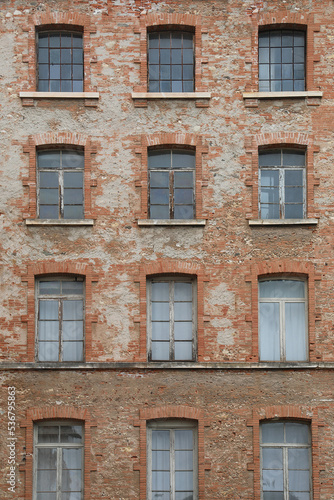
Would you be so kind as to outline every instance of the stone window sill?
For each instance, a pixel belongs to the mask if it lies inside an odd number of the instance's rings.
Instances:
[[[206,220],[204,219],[142,219],[138,220],[138,226],[193,226],[205,226],[206,224]]]
[[[323,92],[319,91],[283,91],[279,92],[243,92],[243,99],[267,99],[288,98],[298,98],[313,97],[320,98],[323,96]]]
[[[211,92],[194,92],[174,93],[170,92],[166,93],[146,92],[133,92],[131,95],[133,99],[211,99]]]
[[[314,218],[311,218],[307,219],[253,219],[248,221],[250,226],[282,226],[289,225],[287,226],[296,225],[317,225],[318,223],[318,219]]]
[[[40,99],[38,98],[47,99],[99,99],[99,92],[37,92],[23,91],[19,93],[19,98],[25,98]]]
[[[33,226],[93,226],[94,224],[94,220],[92,219],[65,219],[61,220],[47,219],[26,219],[25,221],[26,225]]]

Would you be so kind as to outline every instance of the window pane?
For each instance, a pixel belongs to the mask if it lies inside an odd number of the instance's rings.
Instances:
[[[66,320],[82,320],[83,318],[83,301],[81,300],[64,300],[63,303],[63,319]]]
[[[58,189],[59,182],[58,177],[58,173],[56,172],[40,172],[39,175],[39,183],[41,188],[56,188]]]
[[[170,455],[169,451],[164,451],[160,450],[158,451],[152,451],[152,461],[153,469],[156,470],[160,470],[169,471],[170,469]]]
[[[169,438],[170,432],[169,430],[152,430],[152,450],[169,450],[170,448]]]
[[[286,442],[289,443],[294,443],[309,444],[309,428],[307,424],[298,423],[294,422],[290,422],[286,423]]]
[[[155,301],[159,300],[160,301],[169,301],[169,282],[165,282],[155,283],[155,282],[151,284],[152,290],[152,300]]]
[[[161,302],[152,302],[152,320],[155,321],[169,321],[169,303]]]
[[[294,492],[289,494],[289,500],[311,500],[310,497],[310,493]]]
[[[284,428],[283,423],[279,422],[276,423],[270,422],[266,423],[262,423],[261,427],[262,443],[283,443],[284,441]]]
[[[84,288],[84,283],[81,281],[69,281],[63,280],[62,283],[62,293],[72,295],[83,294]]]
[[[283,450],[280,448],[263,448],[262,450],[262,454],[263,468],[268,469],[283,469]]]
[[[67,188],[82,188],[83,186],[83,173],[81,172],[64,172],[64,187]],[[82,191],[80,191],[81,193],[81,201],[82,199]]]
[[[284,500],[284,493],[282,492],[263,492],[263,500]]]
[[[63,321],[62,326],[63,334],[63,338],[65,341],[74,340],[74,341],[83,339],[83,321]]]
[[[194,182],[194,172],[184,172],[176,171],[174,174],[174,184],[175,188],[193,188]]]
[[[175,343],[175,349],[174,347],[175,355],[175,360],[192,360],[193,356],[192,349],[192,342],[182,342],[178,341],[176,342]]]
[[[46,448],[44,449],[42,448],[38,450],[38,454],[37,467],[39,469],[56,469],[57,467],[57,452],[56,448]]]
[[[45,361],[59,361],[59,342],[53,342],[47,341],[49,342],[39,342],[38,345],[38,360],[42,362]]]
[[[64,207],[64,219],[82,219],[84,214],[83,213],[83,205],[69,206],[68,205]]]
[[[192,302],[175,302],[174,307],[174,317],[175,321],[191,321],[192,319]]]
[[[170,489],[170,473],[166,471],[154,471],[153,469],[152,474],[152,489],[155,491],[169,491]]]
[[[278,187],[279,185],[279,171],[277,170],[272,170],[262,169],[260,173],[261,177],[261,188],[268,187]]]
[[[305,322],[306,312],[304,303],[285,303],[285,330],[286,336],[285,340],[286,344],[286,361],[301,361],[307,359],[306,346],[306,331]]]
[[[191,471],[175,471],[175,487],[176,491],[178,491],[191,490],[193,486],[193,472]]]
[[[288,186],[302,186],[303,184],[303,171],[301,170],[285,170],[285,185]],[[302,202],[302,197],[301,200]]]
[[[304,491],[308,492],[310,488],[309,479],[309,471],[294,470],[290,470],[288,471],[289,481],[289,488],[290,492],[293,491]]]
[[[151,204],[156,205],[168,205],[169,203],[169,189],[163,189],[151,188],[150,193],[150,200]]]
[[[183,492],[175,492],[175,500],[192,500],[194,499],[193,492],[187,492],[181,491]]]
[[[73,449],[69,448],[71,449],[63,449],[63,453],[62,457],[63,461],[63,466],[67,469],[81,469],[82,459],[82,450],[80,449]]]
[[[82,441],[82,427],[79,425],[62,425],[60,429],[60,441],[63,443],[81,443]]]
[[[37,470],[37,492],[53,492],[57,490],[57,471],[55,470]]]
[[[40,281],[39,284],[39,294],[42,295],[49,294],[53,295],[57,294],[56,295],[60,293],[60,281]]]
[[[270,152],[260,152],[259,155],[259,166],[280,166],[281,162],[281,153],[278,149],[277,151],[273,150]]]
[[[176,205],[174,209],[174,218],[177,219],[193,219],[194,217],[194,207],[191,205]]]
[[[83,190],[81,189],[66,189],[65,187],[64,192],[64,204],[67,205],[79,205],[83,203]]]
[[[38,443],[58,443],[59,441],[59,426],[39,426],[38,429]]]
[[[189,429],[184,429],[182,430],[175,430],[175,450],[192,450],[193,448],[193,431]]]
[[[169,342],[160,342],[152,341],[152,360],[159,360],[161,361],[170,359],[170,346]]]
[[[193,327],[192,322],[189,322],[183,321],[181,322],[174,322],[174,336],[175,340],[192,340],[193,332]]]
[[[174,287],[174,300],[177,301],[192,301],[192,283],[189,283],[175,282]]]
[[[262,476],[263,490],[266,491],[283,491],[283,471],[277,470],[263,470],[262,472]]]
[[[63,463],[62,478],[62,488],[63,492],[64,490],[69,492],[70,491],[80,492],[82,487],[82,474],[81,470],[69,470],[64,468],[64,464]]]
[[[178,470],[185,470],[192,471],[193,469],[193,453],[192,448],[190,451],[182,450],[178,451],[177,449],[175,452],[175,469]]]
[[[259,282],[259,293],[260,298],[305,298],[305,284],[303,281],[293,280],[267,280],[265,281]]]
[[[165,322],[161,322],[155,321],[153,322],[152,323],[152,340],[169,341],[170,333],[170,325],[169,321]]]
[[[151,188],[156,188],[169,187],[169,173],[167,172],[159,172],[155,171],[150,173],[150,182]]]
[[[259,312],[260,349],[260,359],[263,361],[280,361],[280,338],[279,307],[279,303],[260,303]]]
[[[83,342],[64,342],[63,345],[63,353],[62,360],[67,362],[70,361],[76,362],[77,361],[82,361],[83,359]]]
[[[39,193],[40,195],[40,204],[53,205],[57,205],[58,207],[59,201],[59,190],[57,189],[40,189]]]
[[[40,341],[58,341],[59,339],[59,321],[39,321],[38,324],[38,337]]]
[[[173,164],[173,168],[195,168],[195,153],[193,152],[181,151],[174,150],[172,160]]]
[[[291,448],[289,449],[288,450],[288,461],[289,469],[309,469],[309,449],[307,448]]]
[[[169,206],[160,205],[152,205],[150,208],[150,218],[153,219],[169,219],[170,217]]]
[[[304,206],[300,204],[293,204],[291,205],[285,205],[285,219],[300,219],[304,218]]]
[[[58,300],[40,300],[39,303],[39,319],[44,320],[42,319],[53,320],[57,320],[58,318],[59,311]]]

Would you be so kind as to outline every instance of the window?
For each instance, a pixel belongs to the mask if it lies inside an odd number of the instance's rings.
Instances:
[[[83,40],[82,33],[78,32],[60,31],[40,31],[37,35],[38,55],[37,59],[38,63],[38,72],[37,76],[38,84],[38,91],[47,92],[83,92],[84,71],[83,58]]]
[[[305,152],[301,150],[285,149],[273,149],[259,152],[259,210],[261,219],[301,219],[306,217],[306,185]]]
[[[54,278],[46,277],[38,280],[36,285],[37,301],[37,360],[44,362],[49,361],[53,362],[64,361],[82,361],[84,357],[84,285],[83,278],[79,277],[73,278]]]
[[[148,33],[148,82],[149,92],[194,92],[194,46],[193,33],[189,32],[173,31],[162,31]]]
[[[262,471],[261,475],[262,485],[262,500],[311,500],[311,445],[310,430],[308,425],[303,423],[286,421],[287,422],[270,422],[262,423],[261,428],[261,457]]]
[[[44,150],[38,151],[37,158],[38,198],[38,214],[40,219],[82,219],[84,215],[84,196],[83,192],[84,172],[84,152],[79,150],[63,149],[65,150]]]
[[[300,30],[286,29],[282,30],[259,31],[259,91],[305,91],[305,57],[306,51],[305,36],[305,32]]]
[[[307,359],[306,292],[306,282],[297,280],[287,279],[259,281],[259,333],[260,357],[261,361],[302,361]]]
[[[166,420],[164,421],[157,421],[149,423],[147,440],[148,444],[148,482],[148,500],[195,500],[198,498],[197,491],[197,428],[190,423],[174,420]]]
[[[185,360],[195,360],[195,330],[196,326],[195,315],[195,305],[196,293],[195,282],[188,279],[168,279],[157,278],[148,282],[148,302],[149,306],[148,317],[149,331],[148,335],[149,343],[148,349],[149,355],[149,360],[168,360],[172,361]]]
[[[195,203],[194,199],[195,183],[195,161],[196,163],[195,151],[176,149],[168,149],[149,150],[148,155],[149,183],[149,211],[151,219],[193,219],[195,216]]]
[[[34,463],[35,473],[34,500],[83,500],[83,430],[82,426],[75,423],[57,423],[50,421],[35,426],[35,444]]]

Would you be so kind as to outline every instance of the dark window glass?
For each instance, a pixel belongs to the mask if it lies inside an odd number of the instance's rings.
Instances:
[[[151,150],[148,154],[149,182],[149,210],[151,219],[193,219],[195,215],[194,182],[195,184],[195,152],[173,149],[169,150]]]
[[[40,32],[38,35],[38,47],[37,51],[38,69],[38,91],[63,92],[70,92],[83,91],[83,77],[84,73],[83,66],[83,49],[82,34],[78,33],[60,32]]]
[[[270,30],[272,31],[259,31],[259,91],[305,91],[305,32],[294,30]]]
[[[273,150],[263,151],[259,153],[259,198],[260,218],[265,219],[300,219],[306,217],[306,197],[305,152],[303,151],[284,149],[279,150]]]
[[[44,219],[82,219],[84,215],[83,210],[84,206],[83,202],[84,198],[83,192],[84,172],[84,155],[83,151],[68,150],[55,150],[51,151],[39,151],[37,157],[38,183],[38,210],[39,218]]]
[[[171,32],[160,32],[158,33],[149,33],[148,40],[148,84],[150,92],[194,92],[194,58],[193,33]]]

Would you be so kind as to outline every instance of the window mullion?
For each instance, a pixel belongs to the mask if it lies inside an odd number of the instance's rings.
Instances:
[[[174,360],[175,358],[175,353],[174,332],[174,281],[171,281],[169,285],[169,304],[170,326],[170,345],[169,349],[170,355],[170,360]]]
[[[280,217],[284,219],[285,217],[285,202],[284,187],[285,189],[284,182],[284,168],[279,168],[279,197],[280,215],[281,213]]]
[[[284,500],[289,500],[289,490],[288,471],[288,447],[284,446],[283,449],[283,471],[284,491]]]
[[[58,299],[58,311],[59,331],[59,361],[62,361],[63,359],[63,339],[62,326],[63,328],[62,321],[62,317],[63,301],[62,299]]]
[[[175,500],[175,430],[171,428],[170,433],[170,496],[171,500]]]
[[[280,340],[281,344],[280,349],[280,359],[285,362],[286,355],[286,351],[285,344],[286,340],[285,329],[285,302],[284,300],[280,300]]]
[[[62,448],[58,446],[57,449],[57,500],[61,500],[62,494],[61,490],[62,480]]]
[[[170,173],[169,174],[169,207],[170,219],[174,219],[174,170],[171,169]]]
[[[63,168],[61,168],[59,172],[59,185],[60,191],[59,195],[60,211],[60,217],[63,218],[64,218],[64,175]]]

